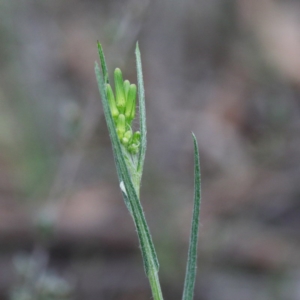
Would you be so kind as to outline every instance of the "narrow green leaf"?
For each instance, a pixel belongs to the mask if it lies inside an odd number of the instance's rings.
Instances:
[[[199,153],[198,146],[196,138],[192,133],[194,142],[194,205],[192,222],[191,229],[188,257],[186,272],[184,287],[183,295],[182,300],[193,300],[195,282],[196,278],[197,260],[197,246],[198,242],[199,220],[200,213],[201,195],[201,183],[200,166]]]
[[[140,202],[132,182],[125,160],[120,142],[117,134],[112,116],[110,111],[108,102],[105,91],[105,87],[103,77],[96,63],[95,69],[99,90],[101,95],[104,112],[112,144],[115,161],[119,177],[120,183],[124,182],[125,191],[122,192],[128,197],[124,197],[125,202],[128,201],[136,227],[141,247],[145,270],[147,275],[154,272],[158,272],[159,265],[158,262],[154,247]]]
[[[102,47],[102,46],[99,41],[97,41],[98,51],[99,56],[100,58],[102,70],[103,78],[104,76],[104,81],[105,83],[109,83],[109,79],[107,67],[104,54]]]
[[[143,79],[142,67],[140,50],[139,49],[138,43],[137,42],[135,51],[136,57],[137,78],[138,88],[139,105],[140,125],[140,130],[141,134],[140,147],[138,158],[138,161],[137,170],[142,174],[145,157],[146,147],[146,118],[145,99],[145,95]]]
[[[97,63],[95,63],[95,72],[98,85],[100,93],[102,99],[103,99],[104,94],[106,100],[102,100],[103,101],[107,101],[108,104],[108,98],[107,100],[106,94],[104,90],[100,89],[100,87],[103,82],[101,72]],[[114,155],[116,165],[119,182],[123,182],[123,178],[121,170],[118,163],[117,164],[117,159]],[[130,203],[127,196],[126,198],[125,195],[123,191],[124,201],[129,211],[132,213],[132,211]],[[111,130],[115,130],[114,125],[114,123],[110,124],[107,121],[107,127],[112,126],[113,128],[114,129],[109,129],[109,135],[111,131]],[[112,115],[108,106],[108,112],[105,113],[105,117],[108,114]],[[105,111],[105,107],[103,105],[104,109]]]

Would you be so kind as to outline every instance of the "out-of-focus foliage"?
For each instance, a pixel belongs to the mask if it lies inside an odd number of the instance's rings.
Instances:
[[[16,272],[18,275],[18,279],[11,293],[10,300],[30,300],[34,299],[39,300],[56,300],[63,299],[65,300],[70,299],[72,288],[66,281],[54,273],[51,273],[47,268],[47,258],[44,253],[37,253],[40,251],[35,251],[34,255],[30,257],[19,255],[14,258],[14,263]]]

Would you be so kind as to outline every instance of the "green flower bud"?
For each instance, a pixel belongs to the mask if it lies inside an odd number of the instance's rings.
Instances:
[[[121,143],[122,141],[122,144],[126,146],[130,143],[132,136],[132,132],[133,131],[129,130],[127,131],[126,131],[123,137]]]
[[[118,109],[117,108],[114,95],[111,87],[110,84],[106,84],[106,92],[109,104],[113,118],[116,119],[118,117],[119,113]]]
[[[136,97],[137,89],[135,84],[131,84],[128,93],[128,95],[126,103],[125,115],[126,119],[130,122],[134,119],[135,115],[136,105]]]
[[[117,121],[116,128],[117,133],[120,140],[122,139],[126,130],[125,128],[126,128],[125,116],[123,114],[119,114]]]
[[[127,146],[129,142],[129,140],[125,137],[123,137],[121,141],[124,146]]]
[[[128,92],[130,87],[130,83],[129,80],[125,80],[123,85],[124,87],[125,98],[127,102]]]
[[[116,97],[116,103],[117,107],[121,113],[124,113],[126,101],[125,97],[124,88],[123,78],[121,70],[118,68],[116,68],[114,74],[115,87]]]
[[[136,131],[133,136],[132,141],[132,143],[139,145],[140,144],[141,134],[139,131]]]
[[[128,140],[132,138],[132,132],[133,131],[129,130],[125,132],[124,137],[126,137]]]
[[[129,144],[128,151],[133,154],[137,154],[139,150],[139,145],[135,144],[131,144],[130,146]]]

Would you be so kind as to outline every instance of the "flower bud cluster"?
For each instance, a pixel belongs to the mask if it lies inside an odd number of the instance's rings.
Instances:
[[[115,95],[110,85],[111,84],[106,84],[106,92],[112,116],[114,120],[116,128],[117,133],[120,141],[124,146],[130,153],[134,154],[138,153],[140,142],[140,133],[141,132],[137,131],[133,133],[131,125],[133,120],[135,117],[136,103],[136,99],[137,89],[135,84],[131,84],[128,80],[123,81],[122,71],[118,68],[116,68],[114,73]]]

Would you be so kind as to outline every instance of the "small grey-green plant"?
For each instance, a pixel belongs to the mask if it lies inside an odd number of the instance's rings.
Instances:
[[[40,251],[36,251],[31,255],[19,254],[15,256],[13,261],[16,275],[16,279],[10,293],[10,300],[68,300],[72,299],[73,287],[63,278],[48,268],[47,265],[48,258],[46,253]]]
[[[98,49],[101,65],[102,72],[96,62],[95,67],[95,71],[104,111],[104,113],[112,145],[114,157],[121,189],[125,203],[132,217],[136,227],[141,249],[144,265],[145,272],[149,280],[154,300],[162,300],[163,298],[158,275],[159,265],[156,253],[150,233],[140,201],[140,188],[146,149],[146,125],[145,98],[142,68],[140,51],[138,45],[136,45],[137,89],[135,84],[131,84],[127,79],[124,82],[121,70],[117,68],[114,73],[114,78],[115,94],[110,84],[108,72],[102,47],[98,41]],[[201,198],[199,153],[195,135],[193,133],[194,147],[194,206],[189,247],[187,266],[182,300],[192,300],[193,298],[196,275],[197,257],[197,250],[199,223],[200,206]],[[132,128],[132,122],[136,115],[136,95],[138,91],[139,115],[139,131],[134,132]]]

